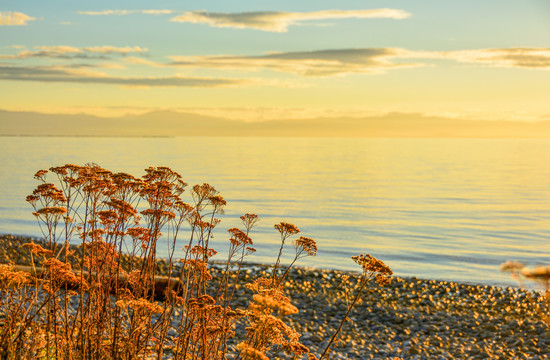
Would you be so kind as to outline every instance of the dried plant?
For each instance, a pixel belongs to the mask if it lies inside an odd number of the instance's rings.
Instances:
[[[36,172],[35,177],[40,183],[27,200],[31,205],[45,240],[43,244],[31,243],[22,246],[30,253],[32,265],[29,271],[16,271],[12,265],[0,265],[0,359],[203,359],[226,359],[232,351],[234,359],[268,359],[271,354],[284,352],[293,358],[318,359],[299,341],[300,335],[284,322],[285,317],[298,312],[284,288],[284,279],[299,258],[316,255],[317,245],[313,239],[303,236],[293,240],[294,258],[286,268],[280,263],[285,246],[300,230],[294,225],[284,222],[274,225],[281,237],[281,246],[271,274],[246,285],[253,294],[247,309],[235,308],[233,299],[240,282],[240,273],[246,257],[255,251],[251,233],[259,218],[254,213],[241,216],[242,228],[229,228],[229,250],[226,262],[213,279],[211,259],[216,253],[210,243],[226,202],[210,184],[195,185],[189,191],[190,203],[182,201],[186,185],[179,174],[166,167],[149,167],[142,179],[123,173],[114,173],[94,164],[82,166],[70,164]],[[385,283],[392,270],[369,254],[352,258],[362,267],[362,274],[345,317],[364,293],[368,282],[374,277],[379,284]],[[246,326],[244,339],[233,350],[228,346],[238,323]],[[157,252],[163,246],[162,254],[167,256],[165,274],[160,274]],[[174,258],[181,237],[187,237],[181,258]],[[342,322],[320,358],[327,356],[331,345],[342,327]]]
[[[507,261],[501,265],[501,271],[508,272],[511,274],[512,278],[516,280],[521,287],[524,288],[524,279],[534,282],[543,292],[542,301],[537,301],[532,295],[527,297],[527,299],[540,315],[542,321],[550,328],[550,266],[540,266],[533,268],[528,268],[523,264],[516,261]]]
[[[319,360],[329,356],[332,344],[336,341],[345,322],[349,320],[349,314],[357,303],[368,289],[367,286],[371,280],[374,280],[378,285],[383,286],[390,282],[390,277],[393,273],[391,268],[378,259],[369,254],[362,254],[357,256],[353,256],[352,259],[354,261],[361,267],[362,271],[360,277],[353,294],[345,296],[348,300],[348,305],[347,310],[343,319],[334,333],[325,349],[319,358]],[[345,274],[344,282],[348,281],[348,276]]]

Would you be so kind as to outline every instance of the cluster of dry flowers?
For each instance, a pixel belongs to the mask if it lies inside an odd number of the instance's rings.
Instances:
[[[44,247],[34,243],[24,245],[40,268],[33,266],[29,272],[15,271],[13,265],[0,265],[0,359],[135,359],[141,358],[206,359],[226,359],[229,355],[228,340],[234,336],[236,323],[246,325],[245,336],[236,348],[235,359],[267,359],[273,351],[283,351],[293,358],[318,359],[299,341],[300,335],[284,322],[284,316],[299,312],[285,293],[284,280],[293,264],[302,257],[316,255],[317,247],[314,240],[303,236],[291,241],[295,251],[294,260],[287,266],[281,265],[281,256],[286,242],[300,231],[295,225],[283,222],[274,226],[281,236],[281,246],[271,276],[259,278],[246,286],[254,293],[247,309],[233,308],[233,298],[244,258],[255,251],[250,235],[259,218],[255,214],[241,216],[242,228],[229,228],[229,253],[223,274],[213,280],[209,260],[217,253],[210,245],[214,229],[220,221],[217,216],[223,212],[226,202],[213,187],[207,184],[193,186],[190,190],[191,203],[183,203],[182,196],[186,185],[179,174],[166,167],[149,167],[142,179],[123,173],[115,173],[92,164],[83,166],[67,165],[37,172],[35,177],[40,183],[27,200],[32,205],[45,239]],[[368,281],[373,278],[383,285],[392,271],[386,265],[368,254],[353,258],[363,270],[359,287],[346,315],[360,297]],[[166,240],[169,277],[160,277],[157,268],[157,242]],[[182,259],[174,259],[178,237],[183,234],[187,237]],[[69,260],[77,256],[69,245],[77,240],[82,250],[73,269]],[[340,330],[341,324],[320,358],[328,357],[330,346]],[[128,254],[130,261],[121,261],[121,254]],[[52,176],[57,185],[46,180]]]

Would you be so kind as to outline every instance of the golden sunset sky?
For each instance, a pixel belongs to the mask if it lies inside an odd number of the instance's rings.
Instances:
[[[54,114],[84,114],[106,117],[143,114],[154,111],[175,111],[231,120],[258,121],[327,118],[368,118],[399,114],[458,120],[496,120],[536,122],[550,119],[550,2],[546,0],[424,1],[215,1],[193,2],[171,1],[97,1],[91,2],[6,0],[0,3],[0,110]]]

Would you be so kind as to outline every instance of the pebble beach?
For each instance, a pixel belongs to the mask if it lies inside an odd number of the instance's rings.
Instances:
[[[514,288],[505,288],[482,285],[463,284],[454,282],[393,277],[390,284],[383,287],[372,284],[361,301],[351,313],[337,345],[333,347],[332,359],[530,359],[534,360],[550,358],[550,333],[541,319],[540,305],[542,300],[541,293]],[[302,334],[301,340],[315,354],[319,355],[342,320],[347,308],[346,300],[341,284],[341,275],[349,275],[351,282],[356,274],[342,271],[296,268],[289,272],[286,285],[288,295],[299,310],[298,314],[288,316],[285,321]],[[0,263],[14,263],[20,265],[28,265],[29,258],[26,250],[18,248],[23,243],[40,240],[21,236],[0,235]],[[246,264],[241,273],[241,283],[247,283],[270,272],[270,265]],[[235,306],[246,307],[252,294],[243,286],[237,289]],[[165,264],[160,260],[158,269],[162,272]],[[215,266],[211,272],[216,273]]]

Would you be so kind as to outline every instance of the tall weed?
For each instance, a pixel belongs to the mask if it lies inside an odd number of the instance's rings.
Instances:
[[[95,165],[76,166],[70,164],[36,172],[35,177],[40,183],[27,199],[32,206],[45,240],[44,244],[30,243],[23,245],[31,254],[33,266],[26,271],[18,271],[11,265],[0,265],[0,310],[2,317],[0,336],[0,358],[5,359],[227,359],[268,359],[273,353],[282,351],[292,358],[318,359],[300,340],[300,334],[285,323],[285,316],[299,312],[285,291],[285,279],[291,268],[300,258],[317,255],[317,244],[312,238],[297,235],[301,231],[294,225],[284,222],[274,225],[282,243],[271,274],[246,285],[253,295],[247,308],[235,308],[234,303],[235,290],[240,283],[240,273],[246,257],[255,251],[251,234],[259,218],[254,214],[243,214],[241,228],[229,228],[229,248],[226,262],[217,278],[212,277],[211,259],[217,252],[211,245],[212,236],[227,203],[210,184],[194,185],[189,191],[189,203],[182,201],[186,184],[179,174],[166,167],[149,167],[142,179],[123,173],[114,173]],[[331,346],[355,304],[363,295],[368,282],[372,279],[382,285],[388,281],[392,269],[367,253],[353,258],[362,269],[359,285],[351,295],[346,315],[320,358],[328,358]],[[160,274],[157,252],[163,242],[166,247],[161,254],[168,256],[166,274]],[[243,337],[235,348],[228,345],[234,336],[236,323],[246,326]],[[282,263],[283,251],[290,246],[294,249],[294,257],[289,266]],[[181,258],[174,257],[182,237],[186,237]],[[80,248],[78,254],[71,245],[76,243]]]

